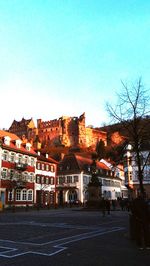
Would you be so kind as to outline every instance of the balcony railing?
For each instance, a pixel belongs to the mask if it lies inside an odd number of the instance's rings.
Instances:
[[[15,167],[17,170],[22,170],[23,171],[27,169],[27,164],[23,163],[17,163],[16,162]]]

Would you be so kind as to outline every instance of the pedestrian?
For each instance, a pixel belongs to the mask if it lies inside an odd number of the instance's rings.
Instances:
[[[106,201],[103,197],[101,201],[101,206],[103,217],[105,217],[106,209]]]
[[[110,214],[110,200],[106,199],[106,208],[107,214]]]
[[[148,207],[148,205],[146,201],[143,197],[144,196],[139,195],[132,203],[131,210],[134,217],[135,229],[135,239],[137,244],[140,249],[145,249],[143,248],[150,249],[150,213]]]
[[[116,208],[116,204],[115,200],[112,200],[112,205],[114,212]]]

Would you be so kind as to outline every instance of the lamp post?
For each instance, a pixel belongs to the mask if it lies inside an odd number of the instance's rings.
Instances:
[[[54,184],[54,208],[56,209],[57,208],[56,199],[56,195],[57,181],[57,173],[56,175],[57,171],[57,166],[55,165],[54,167],[55,171]]]

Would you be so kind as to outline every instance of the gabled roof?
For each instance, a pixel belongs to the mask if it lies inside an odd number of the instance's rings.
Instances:
[[[86,158],[75,154],[76,155],[74,155],[78,165],[81,171],[82,170],[83,170],[86,164],[87,165],[91,165],[92,164],[92,160],[90,158]]]
[[[26,126],[27,127],[31,124],[29,123],[33,123],[33,124],[35,128],[34,122],[32,118],[28,119],[22,118],[22,120],[20,121],[13,120],[15,121],[13,121],[11,126],[10,126],[9,130],[11,130],[13,126],[19,127]]]
[[[42,155],[38,155],[37,158],[37,160],[50,163],[57,164],[58,164],[58,162],[52,158],[50,157],[46,158],[45,156],[41,154]]]
[[[30,151],[26,149],[24,144],[25,143],[21,144],[20,148],[16,147],[16,140],[18,140],[22,141],[18,136],[12,133],[2,130],[0,130],[0,137],[2,141],[2,147],[8,150],[18,151],[16,152],[32,155],[36,155],[36,153],[32,147],[31,147]],[[7,146],[4,142],[3,144],[4,137],[8,137],[6,136],[10,137],[11,141],[10,139],[10,144],[8,145]]]
[[[64,171],[69,173],[74,172],[80,171],[90,172],[91,165],[93,164],[93,160],[89,158],[83,157],[79,155],[75,154],[67,154],[69,155],[65,155],[63,159],[59,164],[60,167],[63,166],[63,169],[60,171]],[[110,170],[104,163],[100,162],[96,162],[96,167],[97,169]]]
[[[1,130],[0,131],[0,138],[2,138],[8,136],[12,139],[10,140],[16,140],[21,139],[16,135],[7,131]]]
[[[83,169],[85,165],[89,165],[90,166],[93,162],[93,160],[89,158],[87,158],[77,155],[75,155],[75,157],[77,161],[80,168],[81,169]],[[99,170],[100,169],[110,170],[109,167],[107,167],[104,163],[100,162],[96,162],[96,166]]]

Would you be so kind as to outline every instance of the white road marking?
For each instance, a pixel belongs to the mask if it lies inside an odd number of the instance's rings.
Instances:
[[[12,258],[28,254],[33,254],[47,256],[52,256],[68,248],[64,245],[75,242],[84,240],[106,234],[123,230],[125,229],[122,227],[113,227],[109,229],[107,228],[102,228],[98,230],[92,230],[91,232],[83,233],[72,236],[67,237],[47,242],[41,243],[41,244],[29,242],[23,242],[7,240],[0,240],[0,249],[2,249],[0,253],[0,256],[3,257],[8,258]],[[74,226],[74,228],[78,229],[79,228]],[[86,227],[82,227],[82,229],[84,228]]]

